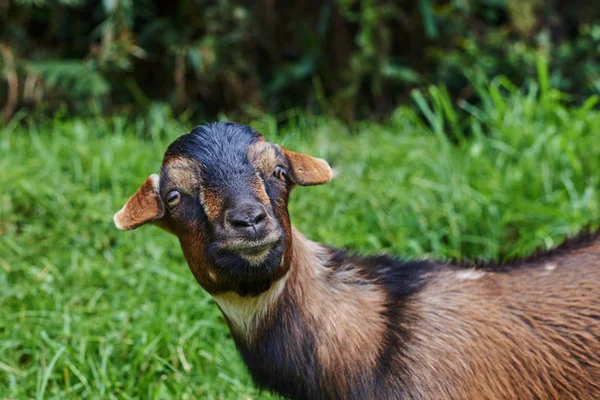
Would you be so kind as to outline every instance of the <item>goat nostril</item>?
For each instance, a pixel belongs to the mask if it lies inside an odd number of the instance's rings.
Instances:
[[[253,225],[253,222],[247,220],[234,218],[228,220],[229,224],[233,226],[234,227],[239,228],[248,227]]]
[[[238,215],[229,216],[228,219],[228,223],[232,226],[236,228],[243,228],[253,226],[255,223],[255,219],[251,215],[245,214],[236,214]]]
[[[255,216],[253,220],[253,224],[256,225],[263,221],[266,217],[266,213],[264,210],[260,210]]]
[[[261,205],[261,207],[252,208],[239,211],[237,210],[227,213],[226,218],[227,223],[231,226],[239,229],[241,228],[254,227],[260,224],[267,218],[267,214],[265,209]]]

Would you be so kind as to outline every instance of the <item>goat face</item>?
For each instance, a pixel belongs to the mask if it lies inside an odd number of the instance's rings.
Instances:
[[[233,291],[241,295],[253,295],[263,292],[276,280],[284,276],[290,266],[291,228],[287,208],[289,191],[295,184],[306,185],[323,184],[331,179],[331,170],[326,162],[267,142],[260,134],[249,127],[227,122],[199,126],[188,134],[182,136],[169,146],[164,157],[160,175],[151,175],[115,216],[115,224],[121,229],[133,229],[150,222],[176,235],[179,239],[186,259],[197,280],[205,289],[213,294],[226,291]]]

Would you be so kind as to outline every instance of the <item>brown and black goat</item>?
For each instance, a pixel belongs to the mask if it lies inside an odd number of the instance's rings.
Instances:
[[[151,222],[177,236],[194,277],[214,298],[230,328],[239,351],[257,385],[293,399],[600,399],[600,242],[591,236],[510,266],[473,268],[426,260],[404,261],[385,256],[361,257],[308,240],[290,224],[287,206],[290,190],[295,186],[326,184],[333,176],[327,162],[269,143],[252,128],[232,123],[216,123],[198,127],[173,142],[166,151],[160,175],[151,175],[113,218],[119,229],[132,229]]]

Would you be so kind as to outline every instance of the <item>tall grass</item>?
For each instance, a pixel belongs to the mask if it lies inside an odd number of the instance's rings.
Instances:
[[[131,123],[121,116],[106,120],[60,119],[28,124],[25,117],[0,130],[0,297],[0,398],[205,398],[210,399],[269,398],[254,389],[218,310],[189,273],[176,239],[151,226],[128,233],[117,232],[110,219],[148,174],[158,171],[165,146],[192,126],[157,114],[152,118]],[[500,259],[528,254],[538,247],[551,247],[583,227],[599,221],[600,118],[595,97],[580,107],[570,107],[561,94],[544,84],[519,90],[502,79],[477,87],[482,104],[454,106],[443,88],[431,87],[427,93],[413,93],[419,114],[402,107],[384,124],[365,122],[349,128],[330,117],[300,117],[281,130],[273,117],[265,117],[252,124],[272,141],[328,159],[337,173],[333,182],[322,187],[297,189],[290,204],[292,221],[312,239],[365,252],[387,252],[407,257],[477,257]]]

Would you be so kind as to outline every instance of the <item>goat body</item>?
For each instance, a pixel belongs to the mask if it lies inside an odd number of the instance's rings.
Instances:
[[[152,175],[114,217],[117,227],[130,230],[149,222],[177,235],[191,270],[200,284],[212,295],[224,315],[241,356],[258,386],[294,399],[600,399],[600,244],[593,235],[569,242],[552,251],[508,265],[473,267],[427,260],[401,261],[386,256],[360,257],[310,241],[290,225],[287,207],[288,194],[295,185],[323,184],[332,178],[327,162],[271,144],[251,128],[229,123],[202,126],[176,140],[167,150],[160,176]]]
[[[273,288],[279,294],[271,299],[268,292],[261,297],[263,309],[246,317],[244,325],[229,317],[226,306],[248,302],[244,297],[225,299],[217,296],[216,300],[225,313],[239,351],[258,385],[296,399],[600,399],[600,297],[598,293],[600,278],[600,244],[590,239],[515,265],[475,269],[427,261],[401,262],[385,256],[359,258],[309,241],[294,231],[294,264],[283,288]]]

